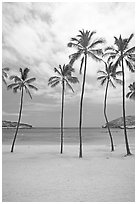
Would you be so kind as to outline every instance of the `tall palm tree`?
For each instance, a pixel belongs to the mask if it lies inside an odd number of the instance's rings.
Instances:
[[[80,145],[79,158],[82,158],[82,115],[84,91],[85,87],[86,76],[87,62],[87,58],[88,56],[92,58],[94,60],[98,62],[101,59],[97,56],[101,54],[102,54],[102,49],[97,48],[95,47],[101,44],[105,42],[104,41],[102,38],[92,40],[93,35],[97,32],[93,31],[93,32],[86,30],[87,31],[81,30],[80,30],[78,35],[74,38],[71,38],[71,40],[68,44],[68,47],[72,47],[76,48],[77,52],[71,55],[70,56],[70,64],[72,64],[77,60],[80,58],[81,58],[80,72],[81,75],[83,66],[84,63],[84,70],[82,87],[80,105],[80,114],[79,127],[79,131]]]
[[[97,80],[100,80],[102,87],[106,82],[106,86],[104,100],[104,115],[110,138],[111,144],[111,151],[114,151],[114,146],[113,139],[110,129],[108,120],[106,111],[107,103],[108,88],[110,84],[113,88],[117,88],[116,87],[114,84],[114,82],[116,82],[120,84],[123,82],[121,80],[116,77],[121,74],[121,71],[117,71],[116,73],[116,69],[115,71],[114,66],[112,66],[112,62],[110,63],[108,62],[107,64],[103,59],[102,61],[104,62],[105,66],[105,71],[103,70],[99,70],[98,73],[102,75],[98,77]]]
[[[134,84],[131,84],[128,86],[130,90],[127,94],[126,97],[130,99],[135,100],[135,82],[132,83]]]
[[[128,139],[126,127],[126,115],[125,110],[126,112],[125,103],[125,65],[128,67],[131,72],[134,72],[135,70],[135,47],[133,47],[129,48],[129,44],[134,35],[132,34],[128,37],[130,38],[122,38],[120,34],[119,38],[115,37],[115,42],[116,48],[111,46],[112,47],[107,47],[106,50],[107,51],[106,55],[110,55],[109,60],[113,60],[115,62],[115,66],[118,67],[119,65],[122,69],[123,93],[123,112],[124,130],[125,140],[127,155],[131,155]]]
[[[51,87],[55,87],[57,85],[61,83],[62,89],[62,97],[61,114],[61,147],[60,152],[62,155],[63,151],[63,126],[64,110],[64,102],[65,90],[66,86],[74,92],[74,91],[71,85],[69,84],[72,83],[77,83],[79,82],[77,78],[77,77],[72,76],[72,72],[74,72],[74,70],[70,64],[66,65],[64,64],[62,67],[60,64],[58,68],[54,68],[54,72],[58,74],[54,76],[49,78],[48,83]]]
[[[28,74],[30,70],[27,68],[24,69],[24,71],[21,67],[19,70],[21,74],[21,76],[20,77],[16,75],[9,76],[11,77],[9,78],[15,82],[12,83],[7,86],[8,89],[13,89],[13,92],[16,93],[17,93],[18,90],[21,91],[21,95],[20,106],[19,115],[16,129],[12,144],[11,148],[11,152],[13,152],[14,147],[18,131],[18,130],[20,123],[22,111],[23,102],[24,90],[25,88],[26,94],[27,92],[32,100],[31,92],[30,94],[29,88],[30,89],[38,90],[35,86],[30,83],[33,82],[37,79],[33,77],[34,78],[28,78]]]
[[[3,68],[2,69],[2,80],[7,87],[7,83],[5,79],[6,78],[8,77],[7,71],[9,71],[9,68],[7,67]]]

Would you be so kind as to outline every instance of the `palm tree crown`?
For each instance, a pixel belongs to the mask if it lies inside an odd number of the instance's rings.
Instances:
[[[113,37],[115,38],[115,42],[116,48],[115,48],[112,46],[110,46],[105,49],[106,53],[103,55],[109,55],[109,61],[111,60],[115,60],[115,67],[121,66],[121,62],[123,58],[127,66],[131,72],[135,72],[135,46],[134,46],[130,48],[129,49],[129,44],[134,35],[132,33],[129,38],[122,39],[121,34],[119,38]]]
[[[93,31],[93,32],[86,30],[87,31],[81,30],[79,30],[79,34],[74,38],[71,38],[71,40],[68,44],[68,47],[75,47],[77,50],[77,52],[70,55],[70,64],[72,64],[77,60],[80,58],[81,58],[80,72],[81,75],[83,66],[84,63],[84,69],[82,86],[80,104],[80,114],[79,125],[79,129],[80,147],[79,158],[82,158],[82,122],[83,116],[82,118],[83,108],[83,102],[85,86],[86,77],[87,61],[87,57],[89,56],[93,59],[97,61],[101,61],[101,60],[98,56],[98,55],[102,55],[102,49],[96,48],[96,46],[101,44],[105,42],[104,41],[102,38],[96,40],[92,40],[92,36],[97,32]]]
[[[62,67],[60,64],[58,68],[54,68],[54,72],[58,74],[57,75],[52,77],[51,76],[48,82],[48,86],[49,85],[52,87],[54,87],[60,83],[64,82],[68,88],[70,88],[74,93],[74,91],[71,85],[69,84],[72,83],[77,83],[79,82],[77,78],[77,77],[72,76],[72,72],[74,72],[74,68],[71,68],[73,67],[69,64],[65,65],[65,63]]]
[[[71,85],[69,84],[72,83],[77,83],[79,82],[77,78],[72,76],[72,72],[74,72],[74,70],[70,64],[66,65],[64,64],[63,66],[59,65],[58,69],[56,68],[54,68],[55,73],[57,73],[57,76],[50,77],[49,82],[48,80],[48,85],[51,85],[49,86],[54,87],[60,83],[61,83],[62,87],[62,99],[61,116],[61,148],[60,152],[62,155],[63,151],[63,127],[64,119],[63,121],[64,113],[64,99],[65,89],[65,85],[69,88],[74,92],[74,91]]]
[[[14,75],[10,76],[10,79],[15,81],[13,82],[15,83],[12,83],[6,87],[8,87],[8,89],[13,89],[13,92],[16,93],[18,89],[19,90],[21,91],[22,88],[25,88],[26,92],[26,94],[27,92],[32,100],[31,92],[30,94],[29,88],[31,89],[38,90],[35,86],[30,83],[33,82],[37,79],[33,77],[34,78],[28,78],[28,74],[30,70],[27,68],[26,67],[23,71],[22,68],[19,69],[21,70],[19,70],[21,74],[21,76],[20,77],[16,75]]]
[[[134,84],[131,84],[128,86],[130,90],[127,94],[126,96],[127,98],[135,100],[135,82],[132,83]]]
[[[101,74],[102,76],[97,77],[97,80],[100,80],[101,82],[102,87],[108,80],[110,84],[113,88],[117,88],[116,87],[114,83],[115,82],[121,84],[122,84],[122,81],[116,77],[119,76],[122,74],[122,71],[117,71],[116,72],[115,67],[116,66],[112,65],[112,61],[111,63],[108,62],[107,64],[104,60],[103,62],[105,63],[105,71],[101,70],[100,69],[97,73]]]
[[[109,60],[112,60],[115,65],[115,70],[119,65],[122,69],[122,75],[123,93],[123,117],[124,127],[125,141],[127,153],[127,155],[131,155],[130,149],[129,147],[127,134],[126,127],[126,116],[125,99],[125,68],[124,63],[125,63],[131,72],[135,72],[135,47],[133,47],[129,48],[129,44],[134,35],[132,34],[128,37],[130,38],[126,38],[122,39],[121,34],[119,38],[113,37],[115,38],[115,42],[116,48],[112,47],[110,47],[106,48],[107,53],[104,55],[109,55]]]
[[[70,56],[70,64],[72,64],[78,59],[82,56],[81,60],[80,73],[81,73],[84,60],[84,56],[81,55],[85,54],[88,55],[92,58],[97,61],[100,61],[100,57],[99,59],[98,55],[102,54],[102,49],[95,48],[96,46],[101,44],[105,42],[105,40],[101,38],[93,40],[92,39],[93,35],[97,32],[93,31],[92,32],[87,30],[86,31],[82,30],[79,30],[79,34],[75,37],[77,38],[71,38],[71,42],[68,43],[68,47],[75,47],[77,50],[77,52],[71,55]]]
[[[109,84],[111,84],[113,88],[117,88],[116,87],[113,82],[114,81],[121,84],[122,82],[121,80],[117,78],[117,75],[121,75],[122,72],[120,71],[116,72],[115,68],[114,70],[114,64],[112,67],[112,61],[111,63],[109,62],[106,63],[103,59],[102,61],[104,62],[105,66],[105,71],[99,70],[98,73],[102,75],[97,78],[97,79],[101,81],[101,85],[103,86],[106,82],[105,96],[104,99],[104,116],[106,121],[107,129],[108,127],[108,132],[110,137],[111,145],[111,151],[114,151],[114,146],[113,139],[110,129],[108,120],[107,115],[106,109],[107,105],[107,101],[108,89]]]
[[[7,84],[5,78],[7,78],[8,77],[7,72],[8,70],[9,72],[9,68],[7,67],[3,68],[2,69],[2,80],[6,86]]]

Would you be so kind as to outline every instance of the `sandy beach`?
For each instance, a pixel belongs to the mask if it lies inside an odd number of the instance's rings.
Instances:
[[[110,147],[106,145],[89,145],[85,144],[83,148],[83,159],[78,159],[78,145],[65,145],[63,155],[59,154],[59,145],[16,145],[14,153],[10,153],[10,145],[3,145],[3,182],[3,202],[74,202],[131,202],[135,201],[135,156],[133,155],[129,157],[124,157],[125,152],[125,145],[120,144],[115,147],[115,152],[110,152]],[[134,146],[132,143],[131,148],[132,153],[134,153]]]

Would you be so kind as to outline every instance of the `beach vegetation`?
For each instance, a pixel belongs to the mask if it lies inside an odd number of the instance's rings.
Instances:
[[[135,48],[134,46],[129,48],[129,45],[134,35],[132,34],[128,37],[130,38],[122,38],[121,34],[119,37],[120,38],[114,37],[115,40],[114,43],[115,46],[110,46],[105,49],[106,53],[109,57],[109,61],[113,61],[114,65],[115,63],[115,68],[116,68],[120,67],[122,70],[122,84],[123,88],[122,92],[123,98],[123,111],[124,129],[125,141],[127,154],[125,155],[131,155],[131,153],[129,145],[127,132],[126,127],[126,115],[125,98],[125,67],[128,67],[131,72],[135,72]]]
[[[61,107],[61,134],[60,141],[61,143],[60,150],[61,155],[63,152],[64,135],[62,134],[64,134],[63,130],[64,126],[64,104],[65,90],[67,86],[73,93],[74,91],[74,90],[71,85],[72,83],[74,84],[79,82],[77,77],[73,76],[72,77],[72,72],[73,74],[75,70],[74,69],[70,64],[65,65],[65,63],[62,67],[60,64],[58,68],[54,68],[54,71],[57,75],[50,77],[48,81],[48,86],[49,84],[52,88],[58,86],[56,85],[61,84],[62,90],[62,95],[61,93],[62,98]]]
[[[111,147],[111,151],[114,151],[114,144],[112,135],[109,125],[108,116],[107,118],[107,113],[106,108],[107,110],[107,105],[108,89],[109,85],[113,87],[113,88],[117,88],[116,87],[114,83],[115,82],[121,84],[122,84],[122,81],[116,77],[122,74],[122,72],[120,71],[116,71],[114,65],[112,65],[112,62],[105,62],[103,59],[102,62],[103,62],[105,66],[105,70],[99,70],[97,73],[101,75],[97,77],[97,80],[100,80],[101,82],[102,87],[105,83],[106,85],[104,99],[104,116],[106,121],[106,125],[108,129],[109,137],[110,135]]]
[[[102,61],[101,60],[98,56],[102,55],[102,49],[96,47],[99,47],[97,46],[105,42],[105,40],[101,38],[96,39],[92,39],[94,35],[97,32],[93,31],[83,30],[79,30],[79,34],[76,37],[72,38],[68,44],[68,47],[74,47],[77,51],[69,56],[70,58],[70,64],[73,64],[76,60],[80,59],[81,60],[80,69],[80,74],[82,74],[82,70],[84,69],[83,78],[81,94],[80,103],[80,109],[79,128],[79,133],[80,145],[79,154],[79,158],[82,158],[82,128],[83,110],[83,102],[85,87],[86,78],[87,62],[87,58],[88,56],[92,58],[94,60],[98,62]],[[83,67],[84,65],[84,68]]]
[[[8,74],[7,73],[10,69],[7,67],[3,68],[2,69],[2,80],[7,87],[6,77],[7,78],[8,78]]]
[[[132,100],[135,100],[135,82],[134,82],[128,86],[130,91],[126,94],[126,97]]]
[[[37,87],[32,84],[30,84],[36,80],[36,78],[35,77],[31,78],[28,78],[28,74],[30,70],[31,69],[25,68],[24,67],[24,71],[21,67],[19,70],[20,72],[20,76],[14,75],[10,76],[10,80],[13,80],[13,82],[7,86],[8,89],[12,89],[13,91],[13,93],[17,93],[18,89],[21,93],[20,104],[18,120],[16,129],[12,144],[11,148],[11,152],[13,152],[16,139],[20,123],[22,112],[23,103],[24,91],[25,90],[28,95],[29,93],[29,95],[32,100],[32,96],[29,89],[32,89],[37,91],[38,90]]]

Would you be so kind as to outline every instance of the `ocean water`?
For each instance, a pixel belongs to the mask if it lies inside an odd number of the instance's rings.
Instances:
[[[19,129],[17,137],[16,144],[27,145],[38,145],[55,144],[59,144],[60,142],[60,128],[34,128],[30,129]],[[82,132],[83,143],[96,145],[99,144],[104,144],[109,145],[110,141],[108,132],[106,128],[84,128],[83,127]],[[79,143],[79,132],[78,128],[64,128],[64,143],[69,144],[75,144]],[[2,144],[11,144],[15,133],[15,129],[7,129],[3,128],[2,131]],[[125,142],[124,137],[124,133],[122,129],[113,129],[115,128],[111,129],[114,141],[114,144],[122,144]],[[130,144],[134,144],[135,142],[135,129],[129,129],[127,130],[129,142]]]

